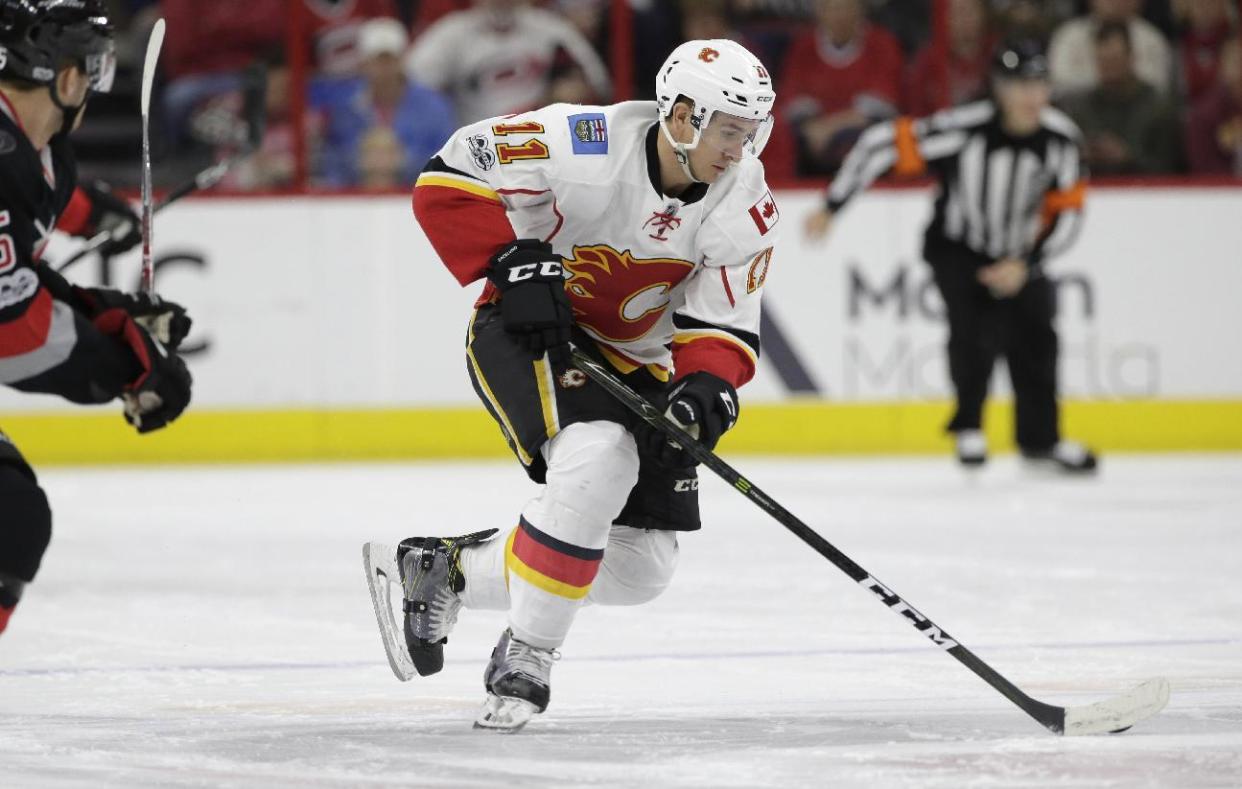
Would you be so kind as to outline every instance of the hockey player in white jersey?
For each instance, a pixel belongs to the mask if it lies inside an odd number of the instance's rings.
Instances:
[[[365,549],[367,573],[390,662],[401,679],[440,671],[446,639],[461,607],[508,610],[509,622],[485,672],[487,700],[475,726],[513,731],[549,702],[551,666],[582,604],[637,605],[657,597],[669,583],[677,560],[677,532],[699,529],[695,463],[571,365],[570,343],[606,362],[710,448],[737,422],[739,388],[753,376],[759,352],[760,300],[780,219],[758,158],[772,127],[773,81],[760,61],[734,41],[707,40],[684,43],[671,54],[657,75],[657,100],[595,107],[562,105],[480,122],[461,129],[426,167],[414,190],[414,215],[444,263],[462,285],[487,280],[468,330],[467,366],[474,388],[530,477],[545,486],[508,524],[476,524],[480,531],[460,538],[407,538],[396,549],[369,542]],[[403,585],[404,633],[387,603],[390,582]]]

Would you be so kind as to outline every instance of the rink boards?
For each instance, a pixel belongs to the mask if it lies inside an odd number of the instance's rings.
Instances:
[[[47,398],[0,391],[0,425],[35,462],[272,460],[371,457],[496,456],[506,452],[496,428],[476,404],[462,365],[465,322],[478,289],[459,289],[413,222],[406,197],[268,198],[194,199],[161,214],[156,239],[160,292],[189,306],[197,322],[189,341],[196,403],[175,429],[142,439],[132,435],[115,407],[82,409]],[[1088,197],[1088,219],[1077,247],[1049,267],[1059,284],[1066,431],[1108,450],[1242,449],[1242,363],[1234,346],[1242,327],[1236,304],[1242,285],[1242,189],[1233,188],[1098,189]],[[926,189],[880,191],[864,196],[842,214],[826,245],[804,244],[799,226],[820,196],[812,192],[779,192],[782,233],[765,286],[764,358],[759,376],[743,392],[743,419],[726,446],[735,453],[936,452],[948,446],[940,431],[948,414],[941,306],[919,253],[930,202]],[[105,269],[91,260],[73,272],[76,280],[133,288],[137,257],[126,257]],[[998,446],[1008,446],[1010,415],[1003,369],[999,369],[987,427]],[[46,256],[56,262],[75,246],[60,239]]]

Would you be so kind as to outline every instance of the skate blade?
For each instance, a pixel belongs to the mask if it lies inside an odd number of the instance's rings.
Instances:
[[[474,728],[510,734],[520,731],[540,710],[530,702],[520,699],[489,694],[481,712],[474,724]]]
[[[377,623],[389,664],[395,676],[403,682],[411,679],[418,673],[404,641],[403,631],[396,621],[391,594],[392,587],[402,588],[395,548],[386,544],[370,542],[363,545],[364,569]]]
[[[1077,468],[1066,466],[1051,458],[1021,458],[1021,466],[1025,472],[1032,477],[1043,479],[1091,479],[1098,473],[1098,466],[1090,468]]]

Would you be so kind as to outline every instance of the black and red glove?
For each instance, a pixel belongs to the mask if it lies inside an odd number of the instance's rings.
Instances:
[[[700,371],[689,374],[673,385],[657,405],[664,405],[665,415],[693,437],[706,449],[713,450],[724,433],[735,426],[739,413],[739,403],[736,390],[730,383],[708,372]],[[665,466],[684,467],[696,465],[697,461],[681,447],[673,442],[661,431],[644,423],[638,437],[645,453]]]
[[[192,378],[183,360],[156,340],[122,308],[110,308],[93,317],[93,323],[101,333],[112,336],[130,347],[141,368],[140,376],[126,386],[121,396],[124,403],[124,414],[127,421],[143,434],[162,428],[177,418],[189,404],[191,398]]]
[[[192,321],[185,309],[177,303],[144,293],[129,293],[103,288],[86,288],[73,286],[73,294],[82,309],[91,319],[111,309],[121,309],[130,316],[170,352],[176,352],[191,329]]]
[[[533,239],[518,239],[504,247],[492,257],[487,277],[501,291],[500,307],[504,329],[537,358],[546,352],[555,366],[562,367],[570,361],[570,331],[573,324],[572,307],[565,289],[562,259],[552,251],[549,243]]]
[[[141,218],[128,202],[112,193],[102,181],[80,187],[90,200],[91,208],[82,234],[88,238],[102,232],[107,232],[111,238],[99,248],[99,252],[104,258],[125,253],[141,242]]]

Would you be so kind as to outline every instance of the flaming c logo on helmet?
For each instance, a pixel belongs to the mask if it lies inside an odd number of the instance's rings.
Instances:
[[[672,258],[635,259],[629,251],[620,252],[608,245],[574,246],[573,258],[564,260],[564,268],[572,274],[565,284],[574,309],[576,322],[608,341],[621,343],[634,341],[644,336],[656,325],[667,309],[671,290],[694,270],[694,264],[688,261]]]
[[[698,56],[700,60],[710,63],[717,59],[720,53],[715,49],[709,47],[705,47],[700,52]]]

